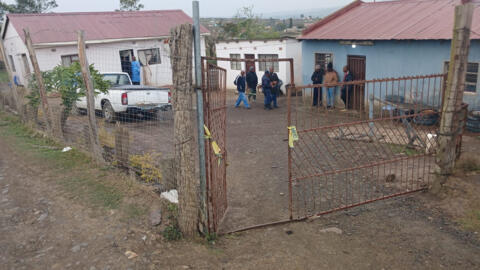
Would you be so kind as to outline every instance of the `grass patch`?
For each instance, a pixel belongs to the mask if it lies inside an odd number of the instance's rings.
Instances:
[[[134,203],[129,203],[131,204],[127,204],[124,210],[124,211],[126,218],[131,219],[136,219],[142,216],[144,216],[147,212],[147,208],[138,204]]]
[[[423,153],[421,153],[421,152],[416,149],[412,148],[409,148],[404,145],[392,144],[388,144],[388,145],[392,152],[396,153],[397,154],[404,154],[408,156],[415,156]]]
[[[178,207],[176,204],[170,203],[167,207],[169,224],[170,225],[166,226],[162,234],[165,239],[169,241],[174,241],[179,240],[182,238],[182,234],[179,227],[178,222]]]
[[[480,211],[479,209],[475,209],[468,212],[464,218],[460,219],[460,224],[466,229],[472,231],[480,232]]]
[[[469,155],[465,155],[460,158],[460,159],[456,164],[456,168],[464,172],[476,172],[480,171],[480,160],[478,157]]]
[[[66,178],[59,181],[59,184],[63,186],[65,190],[75,198],[80,198],[88,203],[92,206],[97,207],[104,207],[110,209],[114,209],[118,208],[123,198],[123,194],[115,188],[107,186],[102,183],[87,177],[72,177],[70,178]]]

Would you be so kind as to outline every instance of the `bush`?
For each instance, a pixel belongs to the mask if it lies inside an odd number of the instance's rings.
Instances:
[[[147,153],[143,155],[134,155],[130,157],[130,166],[135,169],[137,173],[141,178],[143,180],[148,183],[159,182],[162,178],[162,174],[160,169],[157,165],[155,160],[161,155],[159,154],[155,154]]]
[[[179,227],[177,218],[178,214],[178,206],[175,204],[171,203],[167,206],[168,214],[169,224],[164,230],[162,234],[165,239],[170,241],[174,241],[179,240],[182,238],[182,234]]]

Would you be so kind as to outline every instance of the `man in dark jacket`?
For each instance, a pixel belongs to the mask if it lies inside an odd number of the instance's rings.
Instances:
[[[280,81],[277,74],[274,72],[274,68],[272,67],[271,66],[269,70],[271,83],[272,84],[271,97],[271,102],[273,102],[273,108],[278,108],[277,103],[277,98],[280,93]]]
[[[265,73],[262,78],[262,86],[264,97],[264,109],[269,110],[271,110],[271,92],[272,88],[269,71],[267,70],[266,69]]]
[[[258,76],[257,76],[253,66],[251,67],[250,67],[248,72],[246,76],[246,80],[248,91],[249,89],[248,98],[248,102],[253,96],[253,100],[256,101],[256,88],[258,84]]]
[[[311,77],[312,83],[315,84],[322,84],[323,82],[323,77],[325,74],[324,68],[323,70],[320,65],[316,65],[315,68],[315,70]],[[317,106],[318,105],[318,101],[320,101],[320,105],[321,105],[323,96],[322,89],[321,87],[316,87],[314,88],[313,99],[313,106]]]
[[[342,89],[341,90],[341,98],[344,102],[345,104],[345,108],[349,109],[353,108],[353,94],[354,96],[353,89],[353,85],[343,85]],[[353,75],[350,71],[348,66],[344,66],[343,70],[344,74],[344,77],[343,82],[349,82],[354,80]]]
[[[235,104],[235,106],[237,109],[242,101],[243,101],[244,105],[247,109],[250,109],[250,105],[249,105],[245,94],[246,86],[245,73],[242,69],[240,76],[237,77],[236,82],[238,93],[238,98]]]

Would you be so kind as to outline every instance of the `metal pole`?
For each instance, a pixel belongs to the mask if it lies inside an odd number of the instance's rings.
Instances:
[[[205,225],[208,218],[206,214],[207,199],[206,182],[205,153],[204,123],[203,99],[202,88],[201,89],[202,81],[201,49],[200,28],[199,1],[192,1],[193,10],[194,36],[195,83],[197,102],[196,106],[197,108],[197,118],[198,140],[199,163],[200,181],[200,201],[201,203],[200,208],[202,220],[202,225],[203,233],[207,232]]]

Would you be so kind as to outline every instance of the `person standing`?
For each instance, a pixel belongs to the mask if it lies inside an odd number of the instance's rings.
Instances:
[[[345,106],[345,108],[350,109],[353,107],[352,101],[353,97],[353,85],[343,85],[342,87],[341,94],[341,98],[344,102]],[[349,82],[354,80],[353,75],[350,71],[348,65],[347,65],[343,67],[344,77],[343,82]]]
[[[238,108],[241,102],[243,102],[245,107],[245,108],[250,109],[250,106],[248,102],[245,94],[246,86],[245,71],[242,70],[240,75],[237,77],[236,82],[238,94],[238,96],[237,100],[235,104],[235,108]]]
[[[257,76],[253,66],[251,66],[246,76],[246,80],[248,91],[249,89],[248,97],[248,101],[250,101],[252,97],[255,102],[256,100],[256,88],[258,84],[258,76]]]
[[[132,76],[131,78],[133,85],[140,85],[141,78],[140,73],[141,67],[139,61],[137,61],[135,56],[133,56],[132,59],[131,66],[131,70]]]
[[[268,70],[266,70],[265,73],[262,78],[262,86],[264,97],[264,109],[269,110],[271,110],[271,94],[272,86],[270,78],[270,75]]]
[[[333,68],[333,65],[330,61],[327,66],[327,71],[325,75],[325,78],[324,83],[327,84],[327,108],[332,108],[334,107],[335,97],[335,90],[336,86],[328,86],[328,84],[336,84],[338,81],[338,76],[336,72]]]
[[[270,66],[269,70],[271,83],[272,84],[271,97],[271,101],[273,104],[273,108],[278,108],[277,102],[277,98],[280,92],[280,88],[281,84],[277,74],[274,72],[274,68]]]
[[[325,73],[324,69],[319,65],[315,65],[315,70],[311,77],[312,83],[315,84],[322,84]],[[316,87],[314,88],[313,97],[313,102],[312,106],[318,106],[318,102],[320,101],[320,105],[322,104],[323,94],[322,88],[320,87]]]

